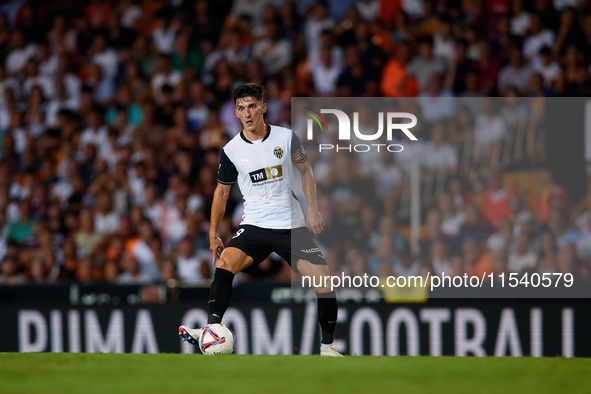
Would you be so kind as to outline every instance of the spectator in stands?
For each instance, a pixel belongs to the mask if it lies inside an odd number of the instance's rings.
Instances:
[[[93,253],[95,247],[102,241],[103,237],[101,234],[95,233],[93,219],[91,212],[87,210],[85,210],[80,213],[79,222],[79,230],[74,235],[74,239],[79,259],[88,256]]]
[[[11,224],[8,230],[8,240],[13,241],[19,244],[24,242],[33,236],[33,223],[30,212],[30,200],[25,198],[20,201],[18,205],[18,220]]]
[[[359,225],[359,213],[363,203],[363,189],[353,161],[346,156],[342,155],[337,157],[335,168],[336,178],[330,185],[328,192],[334,205],[335,213],[341,220],[341,224],[351,229]]]
[[[356,46],[348,46],[345,50],[345,66],[337,81],[337,91],[339,96],[346,97],[372,97],[377,95],[378,82],[379,76],[375,70],[371,68],[364,68],[361,62],[359,51]]]
[[[502,175],[501,171],[493,168],[487,176],[487,188],[482,195],[480,199],[481,216],[496,229],[502,219],[511,218],[513,214],[511,206],[512,200],[515,195],[513,190],[503,186],[501,177]]]
[[[393,275],[398,276],[405,276],[403,277],[416,276],[421,275],[421,265],[420,261],[412,256],[408,250],[403,250],[398,253],[398,259],[399,263],[395,265],[393,271]]]
[[[550,211],[550,201],[553,197],[557,197],[562,201],[564,208],[564,213],[568,215],[570,211],[570,199],[565,189],[555,183],[551,170],[547,168],[541,168],[538,172],[540,187],[532,190],[530,198],[532,208],[537,214],[539,218],[538,220],[541,224],[545,224],[548,222]]]
[[[416,77],[418,83],[419,91],[422,92],[426,91],[428,85],[433,74],[444,75],[446,70],[444,61],[440,58],[433,57],[433,43],[431,37],[421,37],[418,43],[418,56],[413,59],[408,66],[407,70],[408,74]]]
[[[26,281],[23,275],[17,272],[18,263],[15,258],[5,256],[0,266],[0,284],[9,285],[13,285],[24,284]]]
[[[472,195],[468,192],[465,179],[461,176],[455,176],[453,175],[448,178],[446,187],[446,191],[452,196],[453,202],[457,209],[463,209],[465,205],[472,202]]]
[[[366,204],[362,207],[360,216],[361,224],[359,231],[354,232],[353,235],[355,246],[364,251],[373,250],[377,249],[380,239],[380,233],[378,230],[378,219],[377,210],[371,206]]]
[[[438,196],[437,205],[442,217],[441,230],[444,235],[452,237],[456,237],[460,234],[461,226],[465,222],[466,218],[464,211],[456,209],[451,196],[449,193],[443,192]]]
[[[531,70],[524,62],[521,50],[518,47],[514,46],[509,48],[508,52],[509,64],[502,68],[498,77],[498,85],[499,93],[505,94],[509,88],[513,87],[522,92],[524,91],[529,81],[531,74]]]
[[[347,270],[351,276],[356,275],[360,275],[362,276],[370,271],[366,261],[363,254],[356,248],[350,248],[346,253],[345,259]],[[379,260],[375,260],[378,262],[373,261],[376,266],[375,272],[377,273],[378,267],[380,270],[380,272],[386,271],[387,272],[391,272],[391,268],[389,271],[388,269],[384,270],[383,266],[392,266],[393,262],[389,255]]]
[[[536,269],[538,260],[537,257],[530,249],[530,243],[529,234],[523,233],[518,235],[515,244],[515,251],[509,255],[508,265],[507,268],[508,272],[512,272],[520,274],[524,271],[530,271]]]
[[[530,26],[529,33],[530,33],[524,41],[523,48],[523,53],[526,59],[530,60],[534,58],[544,46],[551,46],[554,42],[555,34],[550,30],[545,28],[544,24],[540,15],[535,13],[530,18]]]
[[[493,268],[493,272],[496,276],[507,271],[508,258],[506,249],[500,249],[496,250],[491,250],[491,259]],[[490,277],[485,277],[485,281],[490,280]]]
[[[362,176],[372,178],[376,186],[376,196],[382,201],[386,212],[393,213],[396,200],[400,195],[403,179],[403,175],[401,169],[394,162],[394,155],[386,149],[380,151],[378,160],[374,159],[364,163],[361,167]]]
[[[179,71],[173,69],[171,60],[169,56],[165,54],[161,54],[158,60],[158,65],[157,72],[153,76],[151,80],[151,84],[154,96],[159,104],[162,104],[163,100],[163,87],[167,85],[173,87],[180,83],[183,77]]]
[[[586,94],[589,90],[589,72],[583,64],[583,56],[575,45],[570,45],[566,47],[565,53],[561,60],[561,71],[557,80],[555,90],[557,93],[563,96],[569,96],[577,94]]]
[[[489,273],[492,268],[492,264],[490,263],[490,259],[482,253],[480,244],[474,239],[468,238],[464,243],[461,250],[462,254],[463,265],[464,271],[470,275],[478,275],[478,273],[482,273],[483,270],[489,269]]]
[[[580,49],[584,52],[587,53],[589,49],[589,44],[585,38],[581,26],[577,21],[577,13],[575,9],[570,7],[566,7],[561,10],[560,15],[560,25],[557,31],[557,34],[551,45],[553,55],[557,57],[563,55],[565,50],[568,46],[573,45]]]
[[[437,31],[434,36],[433,52],[434,56],[444,59],[449,63],[456,57],[455,46],[456,42],[453,37],[452,24],[453,20],[449,17],[442,17],[438,25]]]
[[[456,95],[461,95],[467,90],[466,81],[466,77],[473,69],[473,60],[468,57],[468,43],[464,38],[456,41],[454,48],[454,55],[450,63],[447,71],[445,83],[444,84],[446,89],[452,92]],[[479,47],[475,43],[475,48]]]
[[[494,233],[489,236],[486,243],[489,249],[493,250],[500,249],[504,249],[511,253],[514,252],[514,245],[515,233],[513,223],[511,220],[504,218],[499,223],[498,230]]]
[[[511,10],[511,33],[521,37],[525,36],[530,27],[531,21],[531,17],[530,13],[524,10],[523,4],[523,0],[515,0],[510,2]]]
[[[538,225],[539,224],[536,220],[534,213],[528,210],[521,210],[516,216],[514,231],[514,235],[526,234],[529,236],[530,242],[530,250],[534,252],[538,253],[540,249],[540,237]]]
[[[543,82],[545,87],[551,89],[560,76],[560,67],[558,63],[553,59],[551,49],[547,46],[545,46],[540,49],[538,57],[534,58],[533,62],[532,71],[536,72],[541,74],[543,78]]]
[[[434,123],[446,120],[452,118],[455,113],[455,104],[452,92],[444,88],[442,84],[442,74],[434,73],[429,76],[427,84],[417,100],[421,110],[424,120],[429,123]]]
[[[498,57],[493,55],[490,42],[483,40],[479,44],[479,59],[474,63],[474,67],[478,72],[479,90],[488,94],[494,93],[496,87],[499,73],[501,68],[501,63]]]
[[[169,286],[173,288],[178,280],[177,267],[175,262],[173,258],[168,257],[163,259],[160,265],[162,273],[162,280]]]
[[[278,26],[274,23],[269,23],[266,27],[266,33],[265,38],[258,40],[253,46],[253,56],[262,62],[265,72],[270,75],[274,75],[286,69],[291,62],[292,50],[292,46],[290,41],[286,39],[280,39],[279,35]]]
[[[443,240],[449,250],[453,250],[455,245],[451,237],[445,235],[442,231],[442,220],[441,213],[438,209],[434,208],[427,212],[425,223],[426,227],[426,231],[425,235],[421,237],[420,244],[420,250],[423,255],[427,254],[431,247],[432,243],[438,240]]]
[[[303,27],[303,31],[302,33],[305,39],[309,65],[313,64],[319,57],[320,50],[322,49],[320,39],[322,32],[326,29],[333,29],[335,25],[334,21],[328,14],[328,6],[326,1],[321,1],[311,7],[311,10]]]
[[[507,126],[504,119],[499,112],[499,107],[497,102],[489,98],[483,98],[481,101],[482,113],[476,119],[474,129],[475,149],[474,154],[477,160],[486,162],[494,165],[498,165],[498,145],[508,134]]]
[[[202,274],[204,268],[203,265],[208,263],[199,259],[194,253],[190,239],[186,238],[181,240],[178,247],[178,255],[176,259],[177,272],[179,279],[189,284],[195,284],[202,280],[204,276]]]
[[[558,250],[556,245],[556,241],[552,233],[548,230],[542,232],[541,239],[541,252],[539,264],[538,263],[540,273],[548,272],[551,273],[556,272],[556,262]]]
[[[567,242],[569,242],[576,246],[581,238],[580,234],[575,230],[568,228],[568,224],[566,215],[562,211],[556,210],[551,210],[549,214],[548,224],[548,228],[552,234],[555,238],[557,247],[559,249]]]
[[[439,239],[431,244],[430,253],[430,264],[434,270],[434,274],[439,276],[444,275],[454,276],[458,275],[462,273],[461,271],[456,271],[457,267],[453,267],[448,256],[448,252],[444,242]]]
[[[107,234],[115,232],[119,226],[119,217],[116,212],[112,210],[112,205],[111,196],[106,192],[99,194],[96,207],[97,208],[94,219],[95,232],[102,234]]]
[[[384,96],[397,97],[411,97],[417,95],[418,89],[415,77],[410,77],[407,70],[411,57],[411,51],[409,42],[402,41],[398,44],[394,53],[386,63],[382,71],[382,75],[380,83],[380,91]]]
[[[117,278],[117,284],[145,284],[149,283],[153,281],[149,274],[141,272],[140,265],[136,259],[132,254],[128,252],[124,252],[121,259],[120,265],[124,271]]]
[[[312,75],[316,91],[321,95],[326,96],[335,96],[337,81],[342,72],[341,66],[337,64],[333,64],[331,52],[329,48],[323,48],[320,53],[320,62],[316,66],[312,68]]]
[[[400,262],[397,256],[399,252],[392,239],[388,237],[381,237],[378,248],[376,250],[373,258],[367,267],[367,272],[371,274],[379,274],[383,275],[387,273],[392,273],[400,263]]]
[[[423,148],[422,164],[428,172],[436,173],[442,171],[446,173],[454,173],[457,171],[458,165],[457,153],[455,147],[446,142],[445,129],[446,124],[442,122],[438,122],[431,127],[431,136],[430,140],[426,142]]]
[[[459,243],[463,244],[467,238],[473,238],[480,242],[486,240],[490,234],[492,234],[493,230],[492,226],[482,220],[479,209],[475,204],[467,204],[464,209],[465,219],[460,229],[459,238],[460,239]]]
[[[556,265],[556,271],[563,274],[569,273],[589,277],[589,269],[588,264],[580,264],[577,255],[576,246],[574,243],[566,241],[560,248],[557,256]]]

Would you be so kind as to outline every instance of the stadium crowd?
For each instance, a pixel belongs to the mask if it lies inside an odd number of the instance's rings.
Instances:
[[[538,169],[540,187],[527,195],[502,185],[502,170],[490,167],[481,190],[472,190],[458,169],[461,154],[455,141],[470,135],[482,147],[503,136],[503,125],[485,130],[471,119],[470,102],[454,108],[431,104],[440,98],[582,96],[590,94],[591,9],[587,1],[571,0],[407,0],[403,1],[371,0],[290,1],[286,0],[118,0],[8,0],[0,3],[0,258],[0,284],[47,283],[63,282],[137,284],[161,282],[195,284],[210,278],[211,254],[208,248],[209,211],[215,187],[220,148],[242,129],[234,114],[233,89],[243,82],[256,82],[266,86],[267,123],[290,126],[290,97],[417,97],[423,118],[433,125],[405,155],[382,154],[368,177],[367,166],[343,155],[321,157],[308,150],[319,182],[319,206],[328,226],[319,241],[331,250],[325,256],[333,272],[409,275],[426,272],[570,272],[588,277],[591,258],[591,196],[578,207],[544,167]],[[408,157],[421,149],[425,172],[443,166],[460,175],[448,177],[445,188],[426,209],[419,258],[411,257],[408,238],[400,234],[396,211]],[[240,280],[289,280],[290,272],[285,263],[269,258],[251,275],[242,275]],[[240,219],[240,195],[235,191],[219,232],[227,242]],[[339,239],[339,229],[350,228],[351,238]]]

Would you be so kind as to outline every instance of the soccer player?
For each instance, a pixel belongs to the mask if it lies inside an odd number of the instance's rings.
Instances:
[[[218,182],[212,205],[210,235],[210,245],[214,265],[218,258],[209,298],[208,324],[220,323],[230,302],[233,278],[236,274],[260,263],[274,251],[289,263],[294,271],[310,277],[324,277],[329,275],[328,267],[310,232],[316,237],[324,230],[324,222],[318,210],[316,198],[316,182],[305,151],[297,135],[289,129],[265,124],[263,117],[268,106],[263,102],[264,87],[254,83],[239,85],[234,91],[235,111],[243,126],[243,130],[224,146],[221,154],[218,175]],[[337,314],[336,294],[327,287],[315,287],[318,305],[318,317],[322,332],[320,356],[343,357],[333,346]],[[217,233],[224,214],[231,187],[237,181],[244,198],[244,212],[242,221],[236,233],[225,248]],[[303,190],[308,203],[307,228],[301,207],[293,191],[295,183],[293,171],[294,164],[301,174]],[[197,346],[203,329],[192,329],[181,325],[179,333],[185,341]]]

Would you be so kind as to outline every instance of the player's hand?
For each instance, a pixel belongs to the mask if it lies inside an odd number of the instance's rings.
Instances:
[[[217,259],[220,258],[222,252],[224,247],[222,241],[219,237],[215,236],[215,237],[210,238],[210,249],[212,252],[212,265],[215,265]]]
[[[315,238],[317,238],[319,234],[323,231],[325,227],[325,223],[317,209],[313,211],[309,211],[308,214],[308,226],[309,230],[313,233]]]

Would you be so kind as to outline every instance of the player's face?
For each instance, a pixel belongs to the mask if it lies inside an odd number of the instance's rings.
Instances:
[[[238,117],[243,125],[244,130],[252,132],[263,126],[264,122],[263,116],[268,106],[260,101],[257,101],[252,97],[237,99],[235,112],[237,117]]]

